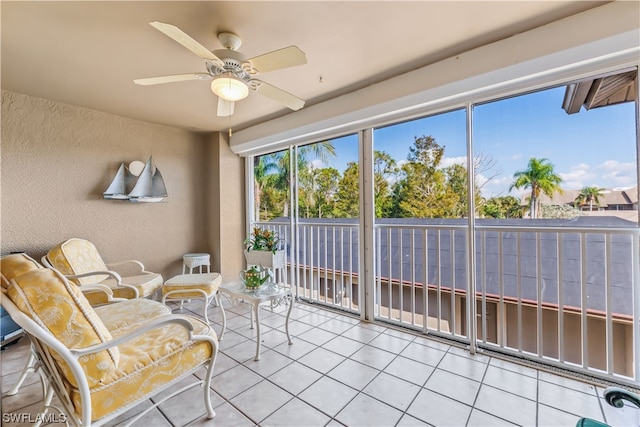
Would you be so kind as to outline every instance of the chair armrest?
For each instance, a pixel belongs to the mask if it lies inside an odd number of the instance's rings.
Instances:
[[[85,273],[77,275],[65,275],[66,278],[71,279],[86,277],[90,277],[96,275],[106,275],[115,279],[116,281],[116,288],[126,288],[131,290],[134,294],[134,298],[139,298],[139,291],[135,286],[124,283],[122,283],[122,279],[119,273],[115,271],[109,270],[103,271],[97,271]],[[84,292],[84,289],[88,286],[99,285],[99,283],[88,285],[79,285],[80,289]]]
[[[90,284],[88,285],[84,285],[80,286],[80,290],[83,294],[96,293],[101,292],[105,294],[107,300],[105,304],[108,304],[127,300],[127,298],[114,297],[112,289],[105,285],[101,284]]]
[[[130,276],[139,275],[147,272],[144,266],[140,261],[134,260],[126,260],[113,263],[106,264],[109,269],[118,272],[122,276]]]
[[[181,315],[168,314],[154,319],[143,325],[133,330],[118,337],[103,343],[79,349],[69,349],[70,352],[76,359],[82,356],[102,351],[121,344],[149,331],[157,328],[161,328],[170,324],[177,324],[185,328],[188,332],[191,339],[199,337],[193,335],[194,326],[189,320],[189,319]]]
[[[624,405],[624,399],[631,403],[640,409],[640,397],[624,389],[615,387],[609,387],[603,393],[604,397],[608,404],[614,407],[618,408],[622,408]]]
[[[111,277],[115,279],[118,285],[120,285],[122,281],[121,275],[115,271],[107,270],[103,271],[94,271],[86,273],[75,275],[65,275],[66,279],[71,279],[87,277],[95,276],[100,275],[106,275]],[[86,284],[82,286],[87,286]]]

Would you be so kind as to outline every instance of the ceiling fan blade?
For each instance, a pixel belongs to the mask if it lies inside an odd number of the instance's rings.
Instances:
[[[305,101],[283,90],[262,81],[252,80],[259,83],[259,84],[256,90],[259,93],[271,99],[284,105],[293,110],[297,110],[301,109],[305,105]]]
[[[225,117],[230,116],[234,113],[234,107],[235,103],[234,101],[230,101],[224,100],[225,99],[219,97],[218,99],[218,103],[217,116],[221,117]]]
[[[210,74],[202,73],[185,73],[187,74],[182,74],[162,76],[146,78],[136,79],[134,81],[135,84],[142,85],[151,85],[167,83],[184,81],[195,80],[206,80],[211,78]]]
[[[299,65],[306,64],[307,62],[305,53],[296,46],[290,46],[285,48],[284,48],[261,55],[249,59],[255,69],[262,73]]]
[[[176,26],[156,21],[154,21],[149,24],[157,29],[195,54],[204,59],[218,62],[222,64],[222,62],[218,57]]]

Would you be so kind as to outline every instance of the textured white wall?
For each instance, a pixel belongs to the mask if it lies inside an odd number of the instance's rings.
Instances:
[[[85,238],[95,243],[106,262],[128,259],[140,259],[149,270],[160,272],[167,278],[181,272],[182,254],[190,252],[214,252],[217,248],[211,246],[207,233],[208,221],[206,208],[207,180],[217,179],[217,175],[208,172],[218,166],[208,164],[206,137],[200,134],[139,121],[2,90],[1,143],[1,254],[22,250],[39,259],[51,247],[71,237]],[[165,179],[169,197],[165,203],[141,204],[103,200],[102,195],[121,162],[145,161],[151,154]],[[239,246],[244,236],[237,235]],[[235,158],[240,166],[242,160]]]

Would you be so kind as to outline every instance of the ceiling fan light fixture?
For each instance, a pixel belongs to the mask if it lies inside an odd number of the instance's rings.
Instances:
[[[249,89],[245,82],[238,78],[230,74],[224,74],[214,79],[211,83],[211,89],[216,95],[225,100],[230,101],[238,101],[247,97],[249,92]]]

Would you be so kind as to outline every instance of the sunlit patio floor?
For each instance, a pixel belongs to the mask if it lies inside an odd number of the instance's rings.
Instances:
[[[227,327],[215,367],[212,396],[217,416],[210,421],[206,418],[200,389],[191,389],[165,402],[142,418],[137,426],[175,426],[200,425],[223,426],[411,426],[492,426],[507,425],[574,426],[582,415],[616,426],[640,425],[640,410],[629,406],[619,409],[611,408],[602,398],[603,386],[584,382],[489,355],[472,355],[465,349],[420,335],[379,324],[364,323],[353,317],[304,303],[296,302],[291,315],[290,328],[294,343],[289,345],[284,331],[286,308],[266,309],[261,310],[262,338],[261,360],[254,362],[256,330],[250,328],[249,306],[244,302],[234,306],[223,298],[227,319]],[[37,413],[43,393],[37,375],[31,374],[16,396],[2,396],[2,413]],[[1,352],[2,388],[4,394],[13,385],[24,365],[29,349],[27,339]],[[208,316],[219,334],[221,326],[220,309],[211,305]],[[181,312],[201,315],[203,302],[193,301],[186,304]],[[120,425],[141,410],[145,405],[140,405],[108,425]]]

